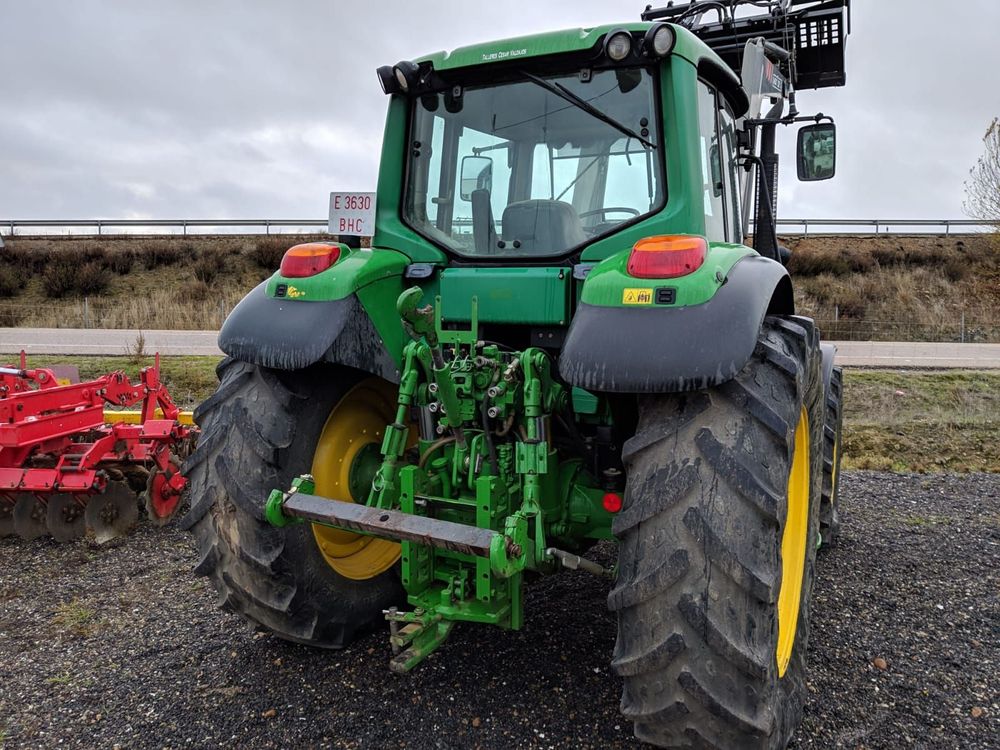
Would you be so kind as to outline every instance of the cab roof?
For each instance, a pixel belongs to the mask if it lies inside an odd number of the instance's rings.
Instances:
[[[446,71],[513,61],[573,52],[585,52],[600,46],[608,32],[622,30],[642,34],[658,22],[636,22],[632,23],[603,25],[590,28],[573,28],[468,45],[449,51],[440,51],[415,59],[419,63],[430,63],[435,71]],[[686,59],[702,72],[707,70],[731,100],[746,98],[739,76],[709,47],[687,29],[675,24],[669,24],[674,31],[676,41],[671,54]]]

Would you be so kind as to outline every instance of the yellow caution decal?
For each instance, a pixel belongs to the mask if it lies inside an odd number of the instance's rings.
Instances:
[[[622,298],[622,304],[627,305],[647,305],[652,303],[653,299],[653,288],[624,288]]]

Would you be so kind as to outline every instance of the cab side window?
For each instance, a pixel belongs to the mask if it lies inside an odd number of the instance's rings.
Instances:
[[[726,242],[729,234],[727,223],[725,200],[726,187],[723,172],[723,164],[730,160],[724,156],[719,132],[718,101],[716,89],[699,80],[698,87],[700,146],[704,198],[705,228],[707,239],[711,242]]]
[[[743,243],[745,235],[742,226],[741,192],[740,181],[740,168],[736,160],[736,149],[737,145],[735,119],[727,103],[720,101],[720,120],[723,151],[723,162],[725,166],[725,173],[724,178],[726,207],[731,229],[729,240],[735,243]]]

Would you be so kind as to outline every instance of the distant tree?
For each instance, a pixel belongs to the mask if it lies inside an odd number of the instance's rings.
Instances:
[[[1000,117],[994,119],[988,128],[984,137],[984,152],[970,172],[970,177],[965,183],[966,200],[963,206],[966,213],[973,218],[994,223],[1000,228]]]

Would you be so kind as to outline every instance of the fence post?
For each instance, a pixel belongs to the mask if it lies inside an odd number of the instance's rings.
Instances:
[[[963,310],[961,314],[960,325],[960,342],[965,344],[965,315]]]
[[[804,232],[804,236],[808,236],[808,229],[809,225],[808,220],[804,220],[803,222]]]
[[[945,220],[944,222],[946,233],[945,231],[946,236],[950,236],[950,220]]]
[[[839,305],[835,304],[834,315],[834,320],[836,323],[839,319]]]
[[[89,328],[89,298],[85,296],[83,302],[83,320],[84,328]]]
[[[182,222],[182,233],[185,237],[187,234],[187,221],[185,220],[183,221]]]
[[[268,235],[270,234],[270,222],[269,220],[265,220],[265,234]]]
[[[101,236],[102,232],[102,223],[99,219],[97,222],[97,232],[98,236]]]

